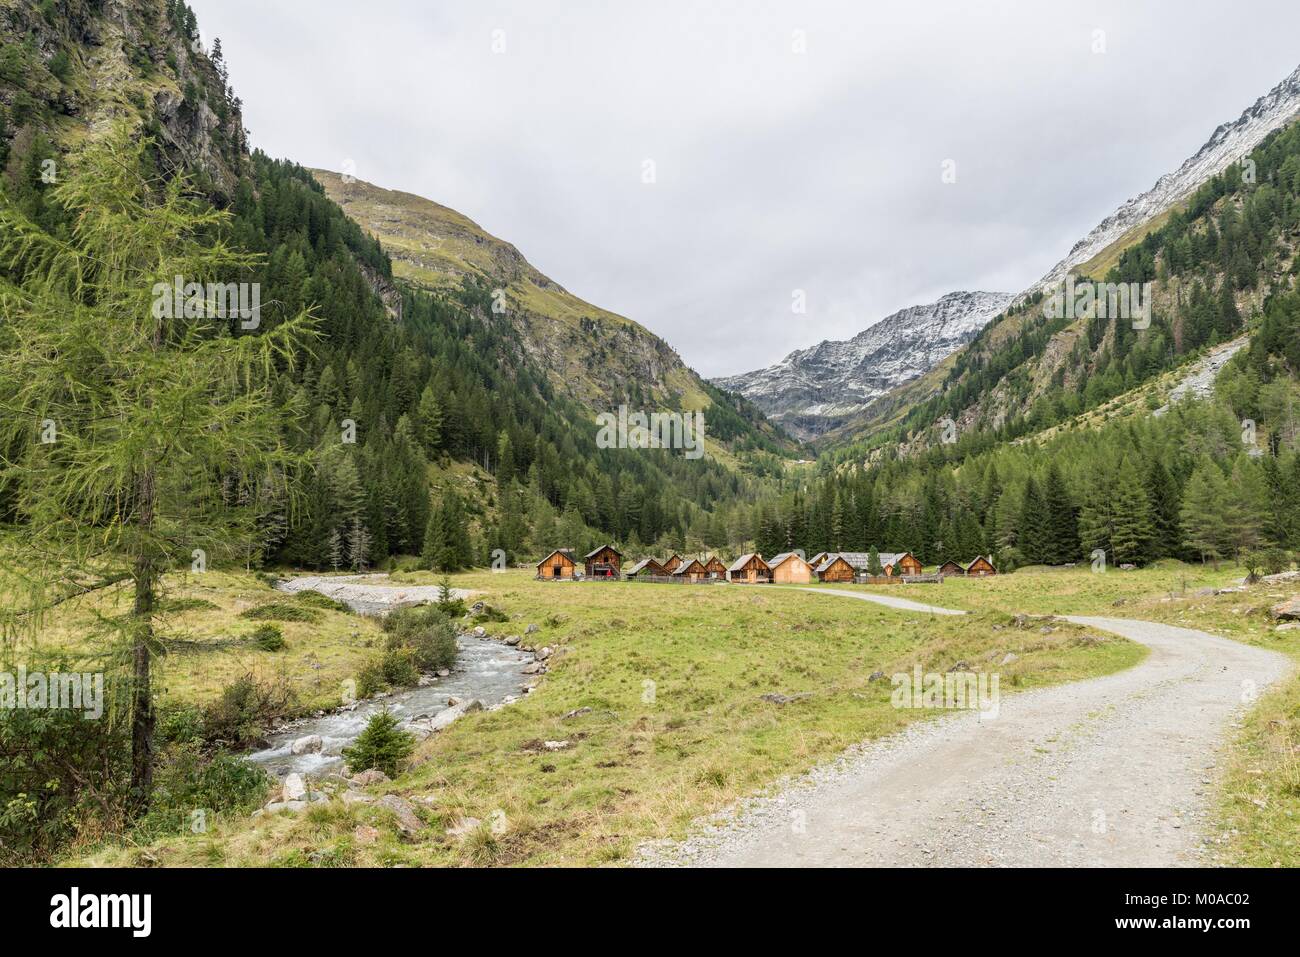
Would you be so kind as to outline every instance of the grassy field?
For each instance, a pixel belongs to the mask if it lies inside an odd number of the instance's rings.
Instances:
[[[285,681],[294,691],[301,711],[333,707],[340,703],[343,680],[354,677],[361,664],[375,653],[381,631],[373,621],[342,611],[312,607],[276,591],[254,574],[215,571],[168,578],[165,584],[164,614],[156,627],[164,650],[155,667],[161,704],[204,705],[217,697],[223,687],[245,674]],[[122,584],[58,606],[20,637],[9,653],[17,661],[31,660],[33,652],[63,653],[92,659],[107,647],[102,619],[125,615],[132,604],[128,585]],[[260,650],[247,639],[262,621],[242,616],[247,611],[269,605],[289,606],[289,615],[302,615],[302,621],[275,620],[283,633],[287,646],[277,653]],[[13,589],[0,586],[0,597],[14,601]]]
[[[469,716],[421,745],[409,772],[384,788],[414,801],[429,826],[413,841],[400,840],[381,812],[329,803],[298,817],[224,820],[205,835],[170,839],[146,848],[111,847],[91,855],[93,863],[197,865],[313,864],[448,865],[479,864],[601,864],[627,861],[642,840],[683,836],[690,821],[834,756],[864,738],[890,733],[928,713],[894,709],[889,702],[891,683],[869,677],[921,667],[943,672],[964,660],[972,670],[998,670],[1004,692],[1111,672],[1139,661],[1142,648],[1118,639],[1084,643],[1087,630],[1066,626],[1044,636],[1036,627],[1017,629],[999,612],[956,619],[896,612],[876,605],[780,588],[534,582],[526,572],[456,576],[455,585],[482,591],[511,618],[496,627],[501,634],[520,633],[530,623],[540,626],[539,640],[559,650],[534,694],[505,709]],[[445,830],[466,816],[485,822],[470,839],[457,843]],[[377,825],[383,836],[373,844],[357,841],[355,830],[362,822]],[[809,696],[782,704],[763,699],[766,694]],[[400,579],[425,584],[434,577],[418,572]],[[568,741],[562,750],[545,751],[546,741]],[[1010,666],[998,664],[1009,651],[1020,657]]]

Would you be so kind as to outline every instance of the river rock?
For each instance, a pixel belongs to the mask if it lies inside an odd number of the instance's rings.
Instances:
[[[486,637],[486,629],[482,626],[476,626],[472,631],[473,636],[477,638],[482,638]]]
[[[504,638],[504,643],[509,646],[517,646],[522,638],[518,635],[511,635]]]
[[[388,794],[378,799],[376,806],[384,808],[392,812],[396,818],[399,831],[408,836],[414,834],[423,829],[424,825],[415,812],[413,805],[404,798],[397,795]]]
[[[543,669],[543,664],[537,660],[526,665],[522,670],[522,674],[531,675],[540,673]]]
[[[1300,596],[1296,596],[1273,606],[1270,613],[1274,618],[1286,620],[1291,620],[1300,619]]]
[[[295,773],[290,773],[283,782],[281,793],[283,802],[296,802],[306,796],[308,788],[305,781],[301,774]]]
[[[309,735],[295,740],[291,746],[291,753],[294,755],[300,755],[312,753],[320,753],[323,747],[323,741],[321,735]]]
[[[372,768],[353,775],[349,780],[350,785],[360,788],[386,782],[390,780],[388,776],[382,771],[378,769]]]
[[[450,672],[448,669],[439,669],[437,672],[437,676],[440,678],[444,678],[449,676]]]
[[[300,800],[294,800],[290,801],[281,801],[268,803],[263,810],[266,814],[271,814],[283,812],[296,813],[300,813],[308,807],[308,802]]]
[[[477,699],[472,700],[460,702],[453,706],[446,708],[429,721],[428,726],[430,731],[439,731],[444,729],[464,715],[470,713],[483,710],[483,703]]]
[[[545,660],[551,657],[554,651],[548,646],[542,648],[536,653],[536,657],[540,660]]]

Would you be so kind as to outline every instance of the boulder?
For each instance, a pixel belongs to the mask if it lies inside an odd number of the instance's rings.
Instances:
[[[291,753],[294,755],[300,755],[312,753],[320,753],[323,747],[323,741],[321,735],[309,735],[295,740],[291,746]]]
[[[375,802],[375,806],[383,808],[392,812],[396,818],[398,830],[405,835],[412,835],[423,829],[424,825],[415,812],[413,805],[404,798],[397,795],[388,794],[380,798]]]
[[[519,644],[521,639],[520,635],[511,635],[504,638],[504,643],[509,646],[515,646]]]
[[[885,674],[881,671],[877,670],[870,675],[868,679],[869,682],[874,682],[885,679]]]
[[[544,666],[537,660],[526,665],[522,670],[522,674],[529,675],[533,675],[542,672]]]
[[[538,625],[534,624],[529,624],[525,630],[525,634],[532,634],[536,633],[540,630]]]
[[[388,776],[382,771],[378,769],[372,768],[355,775],[349,779],[349,783],[353,786],[358,788],[386,782],[390,780]]]
[[[1295,596],[1273,606],[1270,613],[1274,618],[1285,620],[1295,620],[1300,619],[1300,596]]]
[[[482,626],[476,626],[472,631],[473,636],[477,638],[482,638],[486,637],[486,629]]]
[[[281,791],[283,801],[288,802],[298,801],[305,797],[308,792],[307,784],[301,774],[291,773],[284,780]]]
[[[548,646],[542,648],[536,653],[536,657],[540,660],[545,660],[551,657],[553,653],[552,649]]]
[[[442,678],[448,677],[451,672],[447,669],[439,669],[437,672],[437,677]]]
[[[470,713],[483,710],[483,703],[477,699],[459,702],[453,706],[447,708],[440,712],[428,722],[429,731],[439,731],[444,729],[464,715]]]
[[[266,814],[271,814],[283,812],[296,813],[300,813],[308,807],[308,801],[294,800],[292,801],[281,801],[268,803],[263,810]]]

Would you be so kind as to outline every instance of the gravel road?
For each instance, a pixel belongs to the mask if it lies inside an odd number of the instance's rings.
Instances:
[[[1258,691],[1285,674],[1291,665],[1284,656],[1190,629],[1112,618],[1068,617],[1071,621],[1141,642],[1152,650],[1140,665],[1111,676],[1002,697],[997,715],[989,720],[970,710],[917,724],[898,734],[854,747],[834,761],[782,786],[773,797],[750,800],[698,825],[684,843],[643,848],[640,864],[654,866],[1186,866],[1199,864],[1206,853],[1206,816],[1215,778],[1217,750]],[[892,605],[890,595],[841,594]]]

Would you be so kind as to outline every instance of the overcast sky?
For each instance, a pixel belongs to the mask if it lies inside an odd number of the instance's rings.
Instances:
[[[582,298],[635,319],[663,337],[698,371],[711,376],[754,370],[825,338],[847,338],[899,308],[963,288],[1018,292],[1037,279],[1098,221],[1198,149],[1219,123],[1233,119],[1300,64],[1300,5],[1293,0],[1116,0],[1001,0],[618,2],[567,0],[192,0],[206,44],[219,35],[255,146],[306,165],[336,169],[352,159],[360,179],[419,194],[458,210],[517,247],[540,270]],[[806,291],[807,313],[791,313],[793,290]],[[955,161],[956,183],[943,183],[943,161]]]

